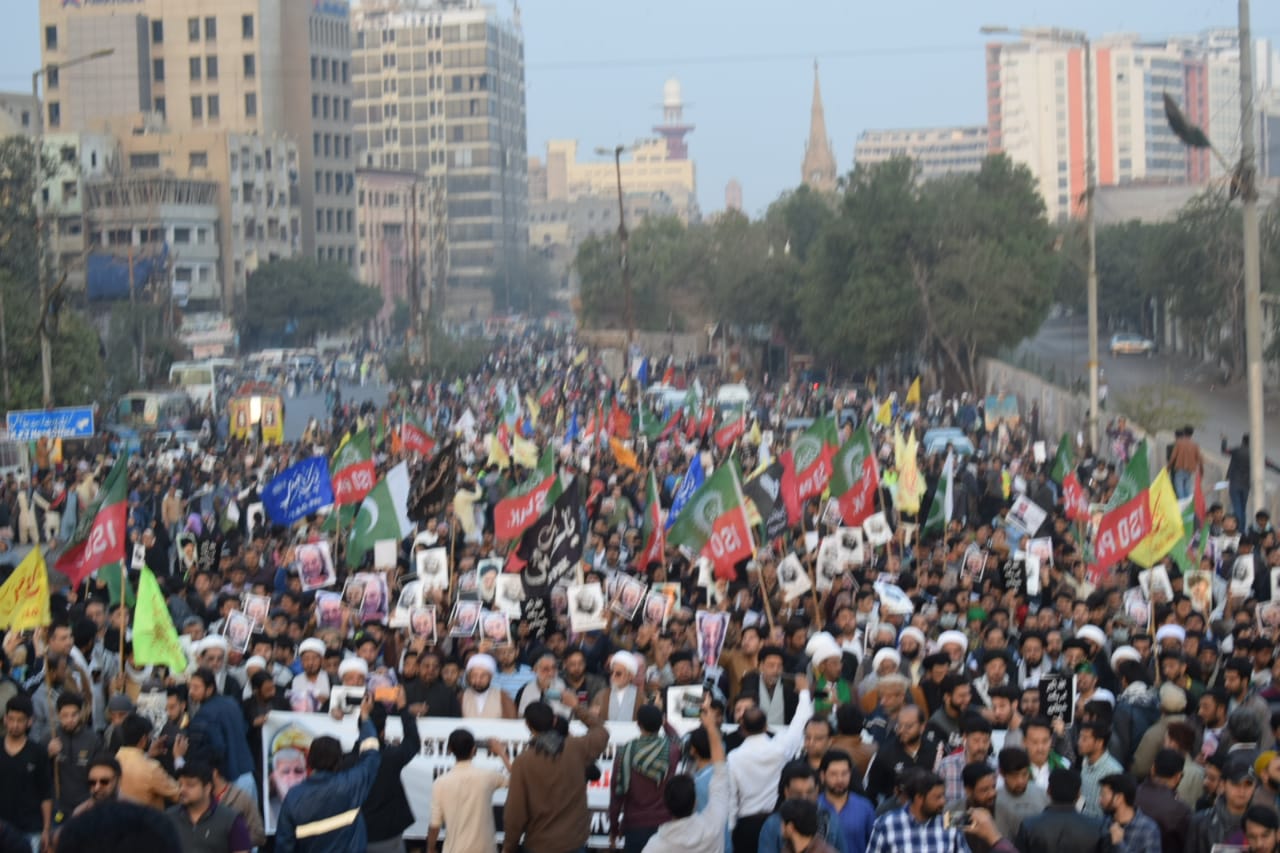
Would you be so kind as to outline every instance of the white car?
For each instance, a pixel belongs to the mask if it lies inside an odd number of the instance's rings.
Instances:
[[[1144,355],[1149,357],[1153,354],[1155,346],[1152,340],[1136,333],[1119,333],[1112,336],[1109,347],[1111,356],[1126,355]]]

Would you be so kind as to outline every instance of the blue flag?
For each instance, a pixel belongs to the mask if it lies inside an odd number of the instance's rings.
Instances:
[[[647,388],[648,384],[650,368],[649,367],[649,360],[647,357],[642,360],[636,377],[640,388]]]
[[[675,522],[680,513],[693,494],[703,485],[705,478],[700,454],[695,454],[675,492],[671,509],[667,517],[665,528],[669,529]]]
[[[328,461],[324,456],[314,456],[306,460],[296,463],[272,479],[262,492],[263,505],[273,522],[284,525],[289,525],[327,505],[331,505],[334,500]]]
[[[575,411],[572,415],[565,434],[564,443],[571,444],[577,437],[579,433],[579,428],[577,412]]]

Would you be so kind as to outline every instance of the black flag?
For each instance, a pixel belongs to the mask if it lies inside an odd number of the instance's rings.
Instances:
[[[780,500],[780,492],[783,466],[780,461],[775,460],[761,472],[743,484],[743,495],[753,503],[765,526],[766,538],[771,540],[785,533],[788,526],[786,503]]]
[[[581,559],[585,538],[582,519],[583,506],[576,477],[570,483],[548,510],[522,536],[517,549],[517,558],[524,563],[522,575],[526,599],[542,598],[549,595],[551,589],[564,579],[572,580],[573,570]]]

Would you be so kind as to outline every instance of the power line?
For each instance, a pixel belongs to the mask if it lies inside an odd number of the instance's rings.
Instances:
[[[526,62],[526,68],[530,70],[562,70],[610,67],[614,68],[665,67],[677,65],[716,65],[749,64],[807,61],[815,59],[837,59],[965,53],[974,53],[981,50],[981,45],[968,44],[903,46],[809,52],[734,54],[712,56],[607,58],[576,59],[544,62]]]

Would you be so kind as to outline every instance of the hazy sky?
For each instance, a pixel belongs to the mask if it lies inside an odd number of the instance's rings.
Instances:
[[[542,153],[549,138],[577,138],[585,151],[642,138],[659,119],[662,88],[667,77],[680,78],[687,104],[686,120],[697,125],[688,142],[696,163],[700,202],[706,213],[722,208],[725,183],[735,176],[743,185],[746,208],[754,214],[797,182],[808,128],[813,59],[819,59],[828,130],[841,172],[851,169],[855,140],[862,129],[981,123],[985,122],[984,39],[977,31],[984,22],[1012,26],[1053,25],[1086,30],[1092,35],[1129,31],[1153,38],[1236,24],[1237,0],[899,0],[893,3],[855,0],[655,0],[526,0],[520,3],[526,42],[529,153]],[[39,60],[37,0],[3,0],[6,30],[0,41],[0,89],[25,89]],[[1280,42],[1280,1],[1253,0],[1254,35]]]

